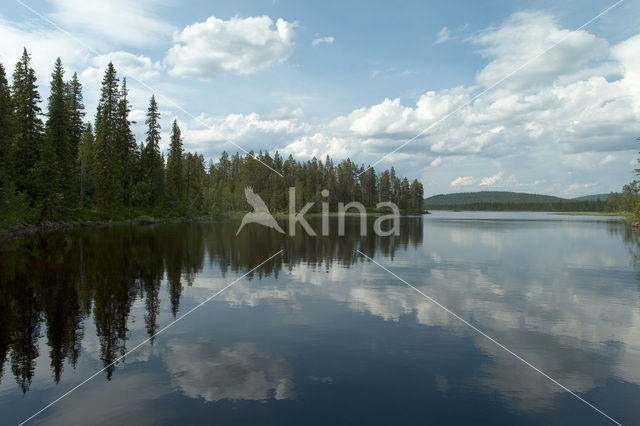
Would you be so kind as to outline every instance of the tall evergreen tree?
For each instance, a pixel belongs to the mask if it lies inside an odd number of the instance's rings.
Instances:
[[[33,200],[36,196],[36,189],[33,177],[34,167],[38,159],[43,133],[43,123],[40,117],[41,111],[39,104],[41,99],[37,89],[37,82],[35,71],[30,66],[30,56],[24,48],[22,56],[17,63],[13,74],[12,95],[13,116],[15,127],[11,162],[18,191],[25,191]]]
[[[35,175],[41,219],[50,218],[60,206],[65,194],[69,195],[73,175],[75,160],[71,158],[69,139],[70,133],[69,113],[66,100],[66,86],[63,78],[64,72],[60,58],[56,59],[50,85],[50,95],[48,99],[47,118],[45,129],[45,136],[40,146],[39,157],[35,171]]]
[[[183,165],[183,154],[181,132],[176,120],[174,120],[172,127],[169,153],[167,162],[166,175],[166,194],[167,206],[174,210],[179,210],[183,208],[184,190]]]
[[[79,205],[81,208],[86,206],[88,198],[92,191],[92,178],[93,172],[92,168],[95,156],[94,151],[94,138],[91,124],[88,123],[79,144],[78,149],[77,163],[79,195]]]
[[[158,110],[158,106],[154,96],[152,95],[145,122],[148,127],[146,134],[146,144],[142,151],[142,164],[144,181],[149,190],[149,194],[148,203],[153,206],[159,206],[163,198],[164,182],[164,161],[160,151],[160,114]]]
[[[416,179],[414,179],[410,186],[411,199],[411,203],[410,208],[418,210],[422,210],[423,204],[424,194],[423,185]]]
[[[83,101],[82,86],[78,78],[77,73],[74,73],[72,77],[66,84],[66,94],[67,108],[69,116],[69,137],[68,141],[69,145],[69,158],[65,162],[62,169],[71,168],[74,164],[77,166],[76,162],[80,142],[85,130],[84,118],[85,114]],[[68,205],[77,204],[77,197],[79,193],[77,176],[79,172],[76,168],[73,173],[68,173],[66,186],[68,192],[64,195]]]
[[[13,115],[11,103],[11,95],[4,67],[0,62],[0,203],[8,197],[8,192],[12,186],[10,182],[13,174],[10,166],[11,160],[12,141],[14,136],[13,131]]]
[[[106,69],[102,84],[101,95],[97,109],[95,131],[95,148],[94,173],[95,195],[97,206],[103,210],[113,207],[122,201],[122,178],[123,172],[122,155],[118,141],[118,118],[120,95],[118,88],[118,80],[114,66],[110,61]]]
[[[128,91],[126,83],[126,79],[124,77],[120,93],[116,123],[117,133],[117,142],[122,168],[121,180],[123,201],[127,204],[130,204],[132,197],[132,191],[139,168],[139,153],[137,149],[137,144],[131,128],[131,123],[128,118],[131,108],[128,99]]]

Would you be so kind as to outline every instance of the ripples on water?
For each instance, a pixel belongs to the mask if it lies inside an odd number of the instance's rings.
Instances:
[[[401,237],[358,236],[358,219],[347,217],[347,236],[310,237],[301,232],[292,238],[252,225],[235,238],[235,221],[77,230],[17,240],[0,246],[0,422],[12,424],[23,420],[267,258],[282,249],[284,254],[269,262],[63,400],[36,419],[48,423],[275,423],[279,424],[322,423],[604,423],[606,419],[358,254],[361,250],[496,339],[622,423],[640,423],[640,313],[637,258],[640,245],[638,234],[611,220],[589,217],[552,216],[541,213],[436,213],[430,216],[401,219]]]

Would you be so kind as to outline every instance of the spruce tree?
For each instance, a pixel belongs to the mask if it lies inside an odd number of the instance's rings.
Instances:
[[[117,133],[116,139],[119,153],[122,172],[121,176],[122,196],[125,204],[131,204],[133,188],[139,169],[139,159],[136,140],[131,129],[131,123],[128,117],[131,107],[128,101],[128,91],[126,83],[126,78],[124,78],[121,89],[118,103],[116,123]]]
[[[13,116],[15,125],[11,164],[14,174],[17,190],[26,192],[34,200],[36,196],[36,187],[34,177],[34,168],[39,156],[43,132],[43,123],[40,117],[41,111],[39,104],[41,99],[37,89],[37,82],[35,71],[30,66],[30,56],[24,48],[22,56],[17,63],[13,74],[12,95]]]
[[[173,210],[181,210],[183,207],[184,185],[183,172],[183,156],[181,132],[176,120],[174,120],[172,127],[169,153],[167,162],[166,175],[166,194],[167,206]]]
[[[0,62],[0,202],[4,201],[9,196],[8,192],[12,186],[12,180],[13,174],[10,165],[11,161],[12,141],[14,136],[13,131],[12,119],[13,115],[11,103],[11,97],[10,90],[3,65]]]
[[[66,86],[63,78],[64,72],[60,58],[56,59],[50,85],[50,95],[48,99],[47,118],[45,129],[45,136],[40,146],[39,157],[35,171],[35,177],[37,186],[38,202],[40,209],[40,219],[50,218],[59,207],[65,194],[69,195],[74,169],[74,162],[69,151],[69,140],[70,132],[69,113],[66,101]]]
[[[93,172],[92,168],[94,160],[94,138],[91,124],[89,122],[81,138],[78,148],[77,163],[79,195],[79,206],[82,208],[88,205],[88,199],[92,190],[92,178]]]
[[[80,142],[85,130],[84,118],[85,114],[83,101],[82,86],[78,78],[77,73],[74,73],[72,77],[66,84],[66,96],[67,108],[69,116],[69,137],[68,141],[69,145],[69,158],[66,159],[63,168],[66,170],[72,170],[73,165],[77,166],[76,162],[78,155],[78,151]],[[65,196],[68,205],[77,205],[77,198],[79,193],[77,176],[79,172],[76,168],[73,173],[69,173],[67,177],[68,181],[65,185],[67,189]]]
[[[122,153],[119,147],[117,119],[119,110],[120,93],[118,89],[118,80],[114,66],[110,61],[106,69],[102,84],[101,95],[97,109],[95,130],[94,169],[94,184],[96,204],[103,211],[113,207],[120,203],[122,198],[122,178],[123,172]]]
[[[146,144],[142,151],[142,163],[144,175],[144,181],[149,190],[149,196],[148,203],[153,206],[159,206],[163,198],[164,180],[164,161],[160,151],[160,114],[158,110],[158,106],[154,96],[152,95],[145,122],[148,127],[146,134]]]

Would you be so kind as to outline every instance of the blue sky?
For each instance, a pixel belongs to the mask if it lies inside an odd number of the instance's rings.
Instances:
[[[111,59],[121,75],[128,74],[134,120],[142,122],[151,92],[135,79],[153,88],[162,109],[164,131],[175,117],[182,127],[186,148],[215,159],[223,150],[238,151],[231,141],[247,149],[278,151],[304,159],[329,155],[337,159],[349,157],[359,163],[371,164],[425,129],[431,129],[377,165],[377,169],[393,166],[406,176],[423,180],[426,195],[475,190],[507,190],[573,196],[617,190],[633,177],[640,126],[640,5],[627,0],[580,31],[573,31],[614,3],[610,1],[378,2],[303,2],[289,1],[217,2],[140,1],[133,4],[118,0],[102,4],[78,0],[24,1],[29,6],[74,36],[68,37],[19,3],[8,0],[0,8],[0,59],[10,73],[24,45],[30,51],[44,98],[54,58],[60,56],[68,72],[77,71],[83,84],[89,116],[94,113],[103,66]],[[560,44],[476,100],[470,101],[476,95],[561,39]],[[144,128],[138,124],[135,131],[141,138]]]

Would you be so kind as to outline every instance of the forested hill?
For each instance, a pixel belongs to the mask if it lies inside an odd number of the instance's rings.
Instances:
[[[442,194],[426,198],[424,202],[425,208],[430,209],[488,210],[521,211],[527,210],[540,211],[605,211],[606,201],[602,199],[568,199],[546,195],[499,191],[481,191],[464,193]]]

